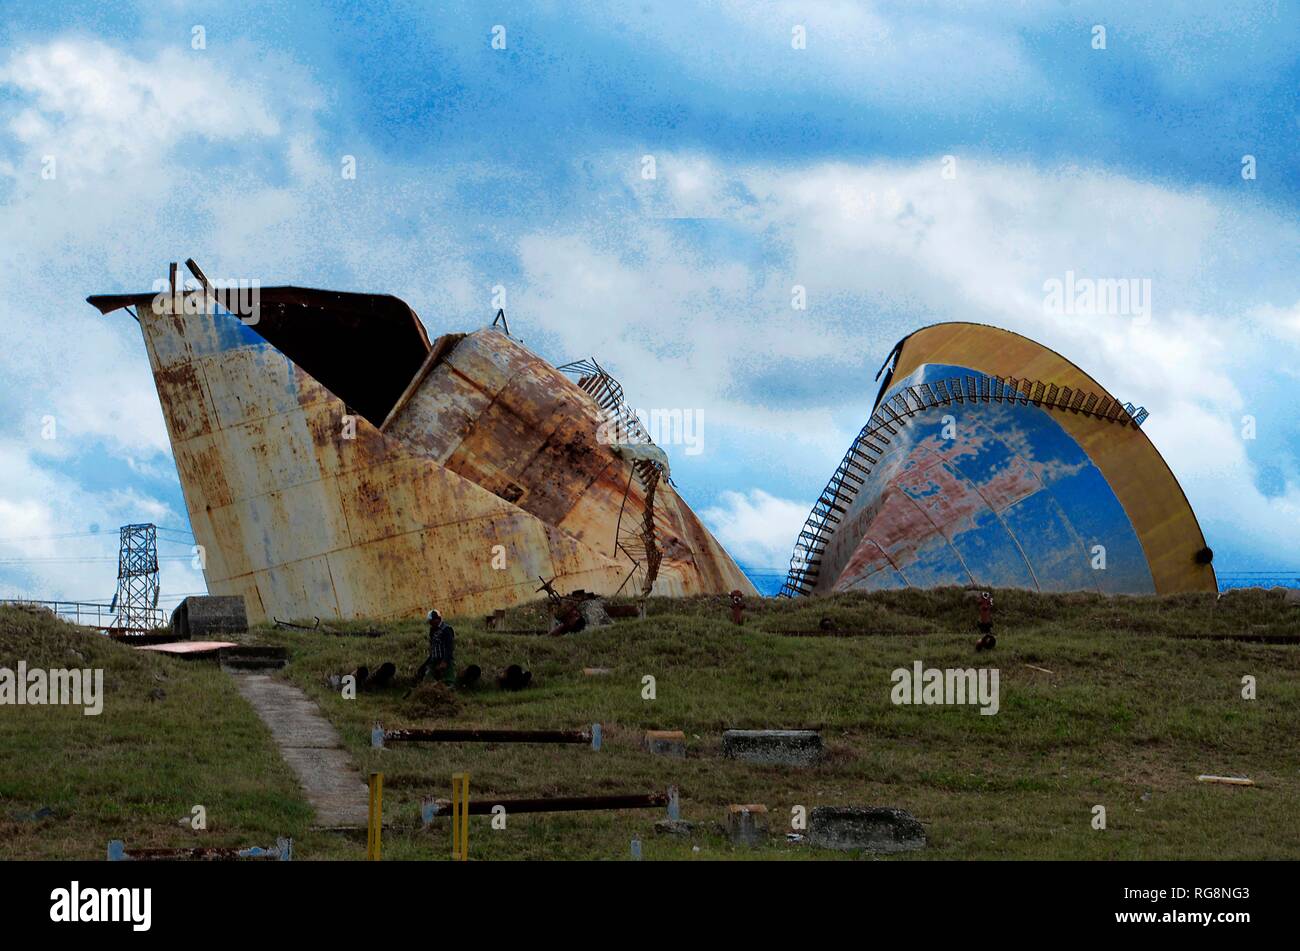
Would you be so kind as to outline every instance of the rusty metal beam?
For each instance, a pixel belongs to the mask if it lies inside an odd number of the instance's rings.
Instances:
[[[422,742],[445,743],[475,742],[496,743],[581,744],[592,744],[596,732],[594,728],[585,730],[518,730],[496,729],[412,729],[383,731],[383,742]]]
[[[280,837],[274,847],[212,847],[148,848],[126,849],[122,840],[111,840],[108,844],[107,857],[109,861],[168,861],[183,860],[206,861],[232,861],[244,859],[260,859],[286,861],[292,860],[292,839]]]
[[[503,806],[508,814],[614,810],[664,807],[670,803],[669,793],[652,793],[648,794],[540,798],[532,799],[503,799],[479,798],[469,802],[469,815],[490,815],[495,806]],[[430,805],[431,809],[426,810],[426,817],[435,817],[449,815],[451,811],[451,801],[446,799],[436,799]]]

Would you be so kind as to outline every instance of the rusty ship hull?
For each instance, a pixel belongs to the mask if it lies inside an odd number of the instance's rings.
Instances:
[[[1141,428],[1146,411],[1120,402],[1066,358],[1020,335],[980,324],[950,323],[924,328],[899,342],[882,370],[886,375],[871,416],[832,477],[799,536],[783,593],[792,596],[848,591],[950,586],[1006,587],[1051,592],[1088,591],[1106,594],[1159,594],[1217,590],[1210,549],[1175,478]]]
[[[212,594],[243,595],[251,621],[279,618],[379,619],[417,616],[435,606],[449,615],[478,614],[536,599],[541,577],[562,591],[681,596],[755,588],[657,469],[625,458],[597,435],[610,416],[590,378],[573,380],[504,332],[492,328],[429,339],[416,315],[397,298],[291,288],[265,288],[256,318],[237,317],[215,292],[90,297],[101,312],[134,306],[153,371],[194,536],[203,553],[206,584]]]

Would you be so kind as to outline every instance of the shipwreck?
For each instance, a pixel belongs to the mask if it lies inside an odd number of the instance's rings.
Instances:
[[[411,617],[436,606],[447,615],[481,614],[538,598],[539,581],[605,595],[756,594],[752,584],[677,493],[664,456],[626,405],[619,384],[592,359],[556,368],[510,335],[503,319],[486,328],[430,338],[417,314],[397,297],[288,287],[242,289],[214,286],[190,260],[198,286],[182,289],[173,268],[167,286],[148,293],[94,296],[87,300],[103,314],[127,308],[141,326],[194,535],[202,553],[207,587],[212,594],[244,596],[250,621],[318,616],[335,619]]]
[[[953,321],[920,329],[897,343],[876,377],[884,376],[873,411],[817,500],[796,542],[782,595],[795,596],[843,591],[948,586],[1007,587],[1051,592],[1088,591],[1106,594],[1158,594],[1217,591],[1212,552],[1175,477],[1141,427],[1147,410],[1120,401],[1065,357],[1019,334],[985,325]]]

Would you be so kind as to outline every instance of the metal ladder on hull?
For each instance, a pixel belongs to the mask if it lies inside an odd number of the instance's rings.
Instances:
[[[663,540],[666,534],[659,512],[655,505],[655,496],[661,480],[668,481],[660,464],[643,459],[632,461],[628,485],[625,490],[616,527],[615,547],[630,559],[634,567],[618,590],[639,577],[638,596],[647,597],[653,587],[663,556]],[[563,365],[557,369],[574,378],[578,387],[591,396],[611,424],[626,442],[653,445],[653,441],[640,420],[625,401],[622,386],[592,358]],[[638,512],[629,509],[633,480],[640,486],[643,502]]]
[[[903,387],[890,398],[882,400],[845,455],[813,507],[795,543],[788,573],[778,597],[793,597],[811,594],[818,580],[823,555],[834,531],[887,447],[907,419],[926,411],[959,403],[1016,403],[1074,413],[1138,429],[1149,415],[1146,409],[1093,393],[1036,380],[971,374]]]

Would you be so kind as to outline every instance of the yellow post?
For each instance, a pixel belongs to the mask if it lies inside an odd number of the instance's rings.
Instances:
[[[379,772],[372,772],[369,776],[369,819],[367,849],[367,861],[381,861],[382,813],[383,774]]]
[[[466,772],[452,774],[452,858],[457,861],[468,861],[469,807],[469,784],[470,774]]]

